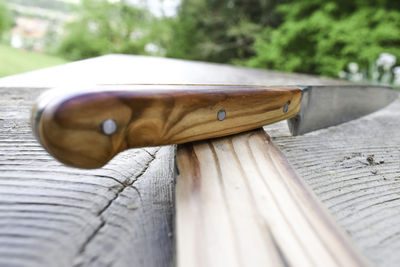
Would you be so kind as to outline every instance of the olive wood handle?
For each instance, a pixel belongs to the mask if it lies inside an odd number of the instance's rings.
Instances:
[[[191,141],[224,136],[245,131],[295,116],[300,110],[301,90],[296,87],[286,87],[234,85],[107,85],[73,92],[54,89],[40,97],[33,110],[32,123],[37,138],[50,154],[66,165],[82,168],[97,168],[102,166],[118,153],[129,148],[185,143]]]

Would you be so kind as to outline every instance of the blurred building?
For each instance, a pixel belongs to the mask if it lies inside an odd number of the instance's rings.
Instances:
[[[42,51],[51,41],[48,37],[54,38],[62,34],[63,25],[68,22],[74,19],[71,7],[80,3],[80,0],[7,0],[7,4],[14,14],[15,24],[10,33],[10,43],[13,47],[18,48],[37,51]],[[180,4],[181,0],[125,0],[129,3],[140,8],[145,8],[158,17],[164,16],[171,17],[176,15],[178,5]],[[111,2],[117,2],[121,0],[107,0]]]
[[[50,22],[47,20],[38,18],[34,18],[24,17],[21,16],[16,18],[15,22],[16,26],[12,28],[11,33],[11,45],[16,48],[26,48],[32,50],[39,51],[43,49],[44,45],[43,39],[44,39],[49,27]]]
[[[64,24],[73,19],[72,13],[70,12],[71,6],[77,4],[81,0],[32,0],[28,1],[24,0],[8,0],[7,4],[14,14],[14,24],[15,24],[10,33],[10,44],[14,47],[37,51],[41,51],[45,48],[48,35],[60,33]]]

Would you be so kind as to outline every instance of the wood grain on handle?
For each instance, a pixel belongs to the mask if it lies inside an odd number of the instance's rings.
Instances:
[[[177,165],[179,172],[177,179],[176,206],[177,266],[209,267],[216,266],[325,266],[367,266],[368,264],[353,246],[346,234],[340,229],[313,193],[290,166],[282,153],[271,141],[268,135],[262,129],[218,139],[180,145],[177,151]]]
[[[297,87],[280,87],[225,85],[137,85],[115,86],[110,85],[76,93],[59,94],[56,90],[39,100],[33,114],[33,124],[37,136],[42,144],[55,158],[68,165],[83,168],[96,168],[102,166],[118,153],[128,148],[174,144],[228,135],[252,129],[292,117],[297,114],[300,108],[301,92]],[[116,121],[116,131],[109,135],[105,134],[102,130],[102,123],[109,119]],[[283,108],[289,103],[288,109]],[[218,120],[218,111],[221,116]]]

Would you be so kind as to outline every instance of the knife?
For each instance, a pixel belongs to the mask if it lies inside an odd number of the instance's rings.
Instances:
[[[387,87],[371,86],[272,86],[250,85],[211,85],[137,84],[135,85],[104,85],[76,90],[60,89],[49,90],[40,96],[33,108],[32,115],[32,127],[37,139],[50,154],[66,165],[82,168],[99,168],[120,152],[130,148],[176,144],[229,135],[258,128],[272,123],[287,119],[290,131],[294,136],[338,124],[366,115],[387,105],[398,97],[398,92]]]

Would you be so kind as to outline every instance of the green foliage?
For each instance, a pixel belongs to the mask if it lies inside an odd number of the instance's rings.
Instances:
[[[5,45],[0,45],[0,77],[6,76],[47,67],[62,64],[67,62],[60,58],[46,55],[39,53],[23,51],[18,49],[12,48]]]
[[[148,12],[139,9],[127,4],[123,1],[112,3],[106,0],[83,0],[77,12],[78,19],[66,26],[66,32],[58,49],[58,53],[67,58],[73,60],[87,58],[109,53],[144,54],[146,45],[151,37],[149,33],[149,25],[151,21],[151,17]]]
[[[279,6],[278,10],[284,17],[284,23],[275,29],[271,27],[266,28],[258,38],[255,44],[256,55],[246,63],[251,66],[288,71],[311,73],[337,77],[338,73],[346,67],[349,62],[358,62],[362,69],[367,69],[380,53],[387,52],[399,56],[400,52],[400,2],[385,0],[378,1],[366,0],[351,1],[337,0],[324,1],[320,0],[303,1],[296,0],[291,3]]]
[[[236,0],[230,1],[226,3],[216,0],[183,0],[177,17],[171,21],[171,26],[173,30],[173,36],[167,48],[167,56],[171,57],[218,62],[231,62],[240,61],[248,58],[254,55],[253,44],[255,38],[261,31],[263,26],[270,25],[278,25],[279,19],[273,11],[273,9],[279,0],[258,0],[254,1]]]
[[[0,0],[0,41],[4,32],[10,28],[11,24],[11,16],[9,11],[6,6],[4,1],[2,0]]]
[[[384,0],[254,0],[234,0],[223,2],[216,0],[182,0],[177,17],[156,19],[146,11],[130,6],[123,0],[115,3],[105,0],[83,0],[77,12],[77,20],[67,25],[62,42],[58,46],[58,53],[69,59],[73,60],[97,56],[110,53],[145,54],[165,55],[170,57],[226,63],[244,64],[249,66],[297,72],[302,72],[337,77],[339,72],[345,69],[349,62],[358,62],[361,71],[368,69],[377,57],[384,52],[393,54],[400,58],[400,1]]]

